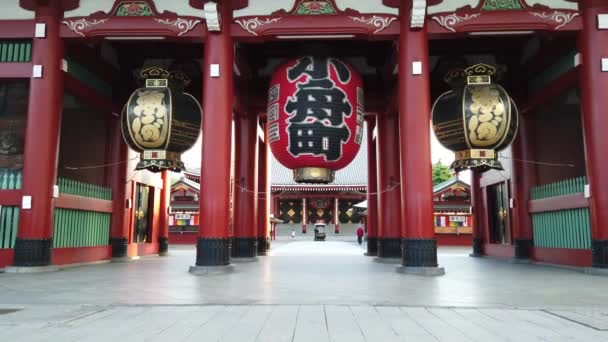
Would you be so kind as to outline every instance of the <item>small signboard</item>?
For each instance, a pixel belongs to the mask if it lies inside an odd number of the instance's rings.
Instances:
[[[449,216],[449,221],[452,222],[465,222],[467,221],[467,217],[465,216]]]
[[[176,213],[175,215],[175,219],[178,220],[189,220],[191,218],[191,214],[189,213]]]

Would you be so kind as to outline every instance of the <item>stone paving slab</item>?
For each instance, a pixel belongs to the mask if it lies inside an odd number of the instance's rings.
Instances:
[[[604,307],[592,307],[574,308],[570,308],[567,310],[548,310],[546,311],[560,317],[585,325],[598,330],[608,331],[608,306]]]
[[[380,341],[384,342],[415,341],[608,341],[608,332],[595,329],[541,310],[517,310],[482,308],[437,308],[398,306],[331,305],[147,305],[143,306],[109,306],[103,307],[77,306],[61,308],[59,315],[47,306],[26,306],[18,313],[0,315],[0,328],[3,341],[204,341],[251,341],[270,342],[293,341],[335,342]]]

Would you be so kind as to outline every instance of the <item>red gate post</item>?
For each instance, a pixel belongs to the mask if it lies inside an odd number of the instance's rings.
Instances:
[[[111,168],[112,206],[111,227],[111,232],[110,243],[112,247],[112,258],[116,261],[121,260],[127,257],[129,230],[129,221],[126,210],[127,204],[127,187],[131,183],[127,184],[128,164],[128,147],[123,138],[119,118],[112,119],[111,134],[111,161],[113,164]]]
[[[302,231],[301,229],[302,234],[306,234],[307,232],[308,213],[307,202],[306,198],[304,197],[302,200]]]
[[[367,125],[367,150],[368,162],[367,167],[368,173],[367,196],[367,214],[366,218],[367,240],[367,251],[364,255],[372,256],[376,256],[378,251],[378,242],[377,227],[378,223],[377,212],[378,208],[377,203],[377,195],[376,156],[376,147],[375,142],[373,139],[373,130],[375,126],[375,118],[368,116],[366,117]]]
[[[401,272],[430,275],[439,275],[444,274],[443,268],[438,268],[437,259],[437,243],[435,238],[434,223],[432,172],[430,137],[430,95],[428,41],[426,25],[421,29],[410,29],[411,0],[401,0],[399,48],[398,54],[399,66],[398,85],[401,158],[401,212],[403,219],[404,252]]]
[[[377,162],[378,220],[378,245],[377,256],[381,258],[399,258],[402,256],[401,242],[401,234],[402,216],[400,206],[401,197],[400,195],[399,150],[398,119],[396,115],[390,115],[386,113],[376,117],[377,123]]]
[[[230,225],[230,196],[231,132],[233,101],[233,58],[234,51],[233,41],[230,34],[230,27],[232,20],[232,12],[229,2],[223,2],[218,4],[221,21],[221,32],[207,32],[204,43],[203,82],[203,105],[201,171],[201,190],[199,200],[199,237],[197,243],[196,266],[215,266],[230,265],[229,251],[230,247],[229,231]],[[201,268],[191,267],[190,271],[194,273],[204,273],[210,270],[206,267]]]
[[[483,201],[482,190],[480,185],[481,173],[472,170],[471,175],[471,196],[473,223],[473,250],[470,256],[475,257],[483,256],[484,253],[483,248],[484,239],[483,238]]]
[[[335,234],[339,234],[340,233],[339,218],[339,200],[336,196],[336,198],[334,198],[334,208],[333,212],[334,216],[333,218],[334,224],[334,232]]]
[[[45,37],[35,37],[32,43],[32,64],[39,74],[35,72],[30,82],[25,142],[22,190],[23,198],[19,216],[18,232],[15,244],[14,263],[15,268],[7,268],[9,272],[18,272],[20,266],[49,266],[51,261],[52,235],[53,237],[54,185],[56,184],[59,140],[62,106],[62,98],[64,90],[62,65],[63,49],[63,42],[60,36],[60,22],[63,15],[63,9],[60,1],[52,0],[42,4],[38,4],[36,10],[36,23],[47,25]],[[39,270],[56,270],[52,267],[46,267]]]
[[[235,184],[233,201],[234,205],[233,211],[234,233],[234,237],[232,249],[232,256],[235,258],[256,258],[258,249],[257,242],[257,217],[258,167],[257,163],[258,155],[258,122],[257,115],[252,115],[249,113],[244,113],[235,119]]]
[[[170,198],[171,186],[169,176],[169,171],[166,170],[161,173],[163,187],[160,194],[160,211],[159,215],[160,225],[159,238],[158,236],[159,244],[159,255],[164,256],[168,255],[169,239],[169,224],[168,220],[169,212]]]
[[[608,3],[603,0],[586,0],[579,3],[582,18],[583,28],[579,37],[579,47],[582,55],[581,84],[582,115],[587,166],[587,175],[590,188],[590,216],[592,243],[592,266],[600,268],[608,268],[608,190],[608,178],[603,174],[608,168],[608,154],[604,149],[608,142],[608,136],[605,132],[608,128],[608,117],[605,112],[608,105],[608,73],[606,69],[608,65],[608,30],[598,28],[601,14],[608,15]]]
[[[268,217],[270,201],[268,170],[268,157],[269,153],[268,149],[267,138],[262,142],[258,142],[259,146],[258,157],[258,205],[257,218],[258,234],[257,232],[258,240],[258,255],[262,255],[265,254],[268,248],[269,217]]]
[[[519,121],[518,134],[512,145],[512,171],[511,180],[512,190],[513,234],[515,254],[515,258],[525,260],[530,259],[533,245],[533,228],[531,216],[528,209],[528,203],[530,199],[530,192],[532,187],[535,183],[535,171],[531,164],[523,162],[529,160],[534,160],[532,149],[534,145],[530,124],[530,120],[524,116],[520,116]]]

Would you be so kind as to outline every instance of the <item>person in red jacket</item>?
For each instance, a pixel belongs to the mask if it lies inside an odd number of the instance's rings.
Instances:
[[[364,229],[361,227],[360,226],[357,230],[357,236],[358,242],[361,246],[362,242],[364,233]]]

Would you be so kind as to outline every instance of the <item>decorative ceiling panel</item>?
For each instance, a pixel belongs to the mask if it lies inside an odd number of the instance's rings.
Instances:
[[[154,0],[153,2],[158,12],[162,14],[164,11],[175,12],[177,15],[202,17],[203,13],[202,10],[196,9],[190,6],[188,0]],[[103,0],[104,1],[96,0],[80,0],[80,5],[77,9],[65,12],[65,17],[89,16],[91,14],[97,12],[102,12],[109,13],[113,6],[115,1]],[[136,2],[136,0],[132,1],[125,0],[121,2]]]
[[[282,10],[288,13],[294,6],[294,2],[300,0],[283,0],[279,1],[275,0],[249,0],[249,5],[245,8],[234,11],[234,17],[253,16],[266,16],[270,15],[274,12]],[[397,15],[398,13],[398,9],[383,5],[382,0],[367,0],[363,1],[359,0],[334,0],[339,10],[343,11],[349,8],[357,11],[361,13],[383,13]]]

